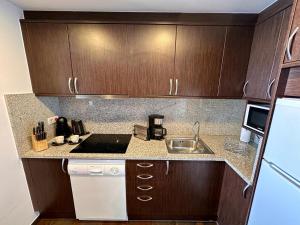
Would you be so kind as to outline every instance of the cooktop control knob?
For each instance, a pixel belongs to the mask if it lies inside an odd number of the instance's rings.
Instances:
[[[118,175],[120,172],[118,167],[112,167],[110,170],[111,174],[114,175]]]

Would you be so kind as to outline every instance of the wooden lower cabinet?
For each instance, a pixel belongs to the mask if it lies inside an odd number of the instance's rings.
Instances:
[[[29,189],[33,204],[35,210],[40,212],[40,217],[49,218],[75,218],[75,212],[72,193],[70,179],[68,174],[62,171],[62,159],[22,159],[23,164]]]
[[[243,191],[247,184],[246,182],[227,165],[226,164],[223,180],[222,188],[219,205],[218,216],[218,225],[245,225],[246,223],[252,192],[252,187],[247,190],[245,198],[243,195]]]
[[[126,177],[127,199],[127,208],[129,220],[217,220],[217,215],[219,198],[221,190],[224,166],[224,162],[188,161],[137,161],[131,160],[126,162]]]

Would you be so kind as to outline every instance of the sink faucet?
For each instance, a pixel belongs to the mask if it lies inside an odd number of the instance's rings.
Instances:
[[[199,140],[199,135],[200,125],[199,121],[196,121],[194,124],[192,129],[194,134],[194,138],[197,143]],[[195,131],[195,127],[197,127],[197,132]]]

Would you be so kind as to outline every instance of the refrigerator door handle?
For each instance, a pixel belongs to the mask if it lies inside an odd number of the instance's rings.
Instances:
[[[271,168],[275,170],[275,172],[276,172],[283,177],[293,184],[297,187],[300,188],[300,181],[299,181],[292,177],[277,166],[273,163],[272,162],[268,162],[265,160]]]

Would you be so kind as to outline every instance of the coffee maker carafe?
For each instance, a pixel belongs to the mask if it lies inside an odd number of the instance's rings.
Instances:
[[[164,117],[163,115],[153,114],[154,115],[149,115],[149,127],[150,139],[159,140],[164,139],[164,137],[167,133],[167,132],[166,128],[163,128],[163,121]]]

